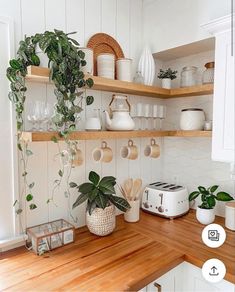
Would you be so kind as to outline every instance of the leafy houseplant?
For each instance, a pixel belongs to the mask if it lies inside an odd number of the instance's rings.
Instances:
[[[160,69],[160,71],[158,75],[158,78],[162,80],[162,87],[168,89],[172,88],[171,87],[171,80],[173,80],[177,78],[177,74],[176,76],[177,71],[172,71],[171,67],[166,70]]]
[[[56,29],[53,31],[46,31],[42,33],[27,37],[19,43],[19,48],[15,59],[10,60],[10,65],[7,69],[6,75],[10,82],[10,91],[8,96],[14,105],[16,114],[17,130],[17,143],[22,165],[22,174],[24,181],[24,186],[18,200],[14,203],[17,215],[21,213],[23,208],[22,203],[23,195],[29,203],[30,201],[30,209],[34,209],[38,207],[34,202],[33,190],[34,182],[28,182],[27,177],[28,173],[27,168],[27,161],[29,156],[33,154],[28,147],[28,143],[21,139],[24,128],[24,119],[23,119],[25,107],[26,93],[27,89],[26,84],[27,67],[31,65],[40,66],[40,60],[36,52],[36,48],[39,47],[43,53],[47,55],[49,61],[48,66],[50,69],[50,80],[54,83],[55,87],[54,93],[56,96],[55,112],[53,121],[60,134],[65,140],[69,153],[73,152],[71,161],[74,156],[73,150],[76,145],[68,139],[71,131],[75,129],[76,120],[79,114],[82,110],[82,102],[84,90],[84,86],[93,87],[93,81],[91,78],[85,79],[84,73],[81,71],[81,67],[86,65],[85,56],[84,52],[79,49],[79,43],[70,37],[71,33],[66,33]],[[64,174],[63,166],[58,172],[59,180],[55,180],[57,188]],[[93,103],[93,96],[86,96],[86,105]],[[56,137],[52,141],[57,142]],[[62,153],[59,149],[59,153],[62,157]],[[53,201],[53,197],[47,201]]]
[[[203,224],[209,224],[213,222],[215,218],[214,208],[216,204],[216,201],[230,201],[235,199],[228,193],[222,191],[215,194],[215,192],[218,188],[219,187],[217,184],[206,189],[205,187],[201,186],[199,186],[197,191],[193,191],[189,196],[189,201],[193,201],[194,200],[200,195],[201,195],[201,204],[197,207],[197,211],[196,215],[199,222]]]
[[[120,211],[126,212],[130,207],[129,203],[123,198],[115,196],[115,192],[116,178],[111,176],[107,176],[100,179],[100,176],[96,172],[92,171],[89,174],[89,182],[84,183],[79,185],[73,182],[69,183],[71,188],[76,188],[80,194],[74,203],[73,208],[77,207],[84,202],[87,201],[87,208],[86,217],[87,225],[90,231],[95,234],[103,236],[109,234],[114,230],[115,226],[115,205]]]

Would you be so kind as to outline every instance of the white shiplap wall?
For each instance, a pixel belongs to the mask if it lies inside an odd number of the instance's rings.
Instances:
[[[78,31],[73,37],[78,40],[81,46],[85,46],[89,38],[97,32],[103,32],[112,35],[120,43],[126,57],[134,58],[133,72],[135,72],[142,48],[142,0],[43,0],[39,1],[23,0],[0,0],[0,13],[13,18],[15,25],[15,39],[17,44],[23,38],[25,34],[30,35],[47,30],[61,29],[67,32]],[[57,145],[51,142],[45,143],[39,143],[29,145],[34,153],[29,163],[29,181],[35,181],[34,194],[38,208],[30,212],[26,206],[26,213],[23,219],[23,223],[28,226],[59,218],[71,219],[70,212],[72,212],[73,217],[78,219],[77,226],[85,225],[84,216],[84,206],[71,211],[71,206],[77,195],[73,192],[70,199],[64,197],[65,182],[63,182],[61,188],[56,194],[55,199],[56,205],[45,203],[51,195],[53,183],[56,178],[60,163],[57,156]],[[140,155],[136,161],[127,161],[120,158],[120,147],[126,144],[127,140],[107,140],[114,153],[114,160],[108,164],[94,163],[91,157],[92,150],[100,145],[101,141],[80,141],[79,144],[84,155],[84,164],[72,171],[71,180],[81,183],[86,180],[90,170],[94,170],[103,175],[115,175],[120,183],[128,177],[142,177],[146,183],[159,178],[161,159],[152,161]],[[47,100],[53,103],[55,99],[52,85],[29,83],[27,93],[28,99],[25,106],[27,110],[29,100]],[[95,98],[95,103],[83,111],[83,120],[92,114],[92,108],[106,109],[112,93],[96,91],[90,91]],[[143,154],[143,148],[149,143],[148,139],[134,139],[139,148],[139,152]],[[142,97],[129,96],[132,104],[144,99]],[[156,99],[146,98],[146,102],[152,103],[161,101]],[[84,127],[83,121],[80,128]],[[63,143],[59,144],[64,147]]]

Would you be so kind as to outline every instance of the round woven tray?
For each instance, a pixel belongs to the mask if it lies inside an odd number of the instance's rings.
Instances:
[[[120,46],[116,40],[114,38],[107,34],[103,33],[97,33],[90,38],[87,44],[87,47],[93,49],[94,57],[94,75],[97,75],[97,57],[99,54],[106,53],[110,53],[115,55],[115,59],[122,58],[124,58],[124,54]]]

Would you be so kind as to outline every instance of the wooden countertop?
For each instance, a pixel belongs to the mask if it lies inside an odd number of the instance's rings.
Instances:
[[[185,260],[199,267],[209,258],[217,258],[223,261],[227,269],[226,280],[235,283],[235,232],[227,231],[227,239],[222,247],[215,249],[208,248],[201,242],[201,234],[203,226],[196,221],[195,214],[192,210],[188,215],[174,220],[169,220],[141,212],[141,221],[137,223],[125,223],[122,216],[118,216],[116,229],[113,234],[106,237],[98,237],[89,233],[85,227],[77,230],[76,242],[39,257],[21,248],[2,254],[0,259],[0,290],[21,291],[48,291],[53,290],[84,291],[111,291],[138,290],[165,273]],[[216,222],[223,225],[223,218],[217,218]]]

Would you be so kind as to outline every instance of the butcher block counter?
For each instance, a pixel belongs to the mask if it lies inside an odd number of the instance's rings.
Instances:
[[[137,290],[145,286],[182,262],[187,261],[199,267],[209,258],[217,258],[223,261],[227,269],[226,280],[235,283],[235,233],[227,230],[227,238],[222,247],[214,249],[206,247],[201,240],[201,234],[203,226],[196,221],[194,211],[190,211],[190,213],[180,218],[172,220],[165,219],[141,212],[141,220],[137,223],[125,223],[121,214],[117,219],[117,227],[111,236],[101,237],[93,235],[84,227],[77,230],[76,242],[55,250],[42,256],[37,256],[23,247],[1,254],[0,263],[0,291],[6,290],[13,291],[56,291],[60,290],[75,291],[106,291],[110,290],[114,291]],[[216,223],[223,225],[224,219],[217,216]]]

